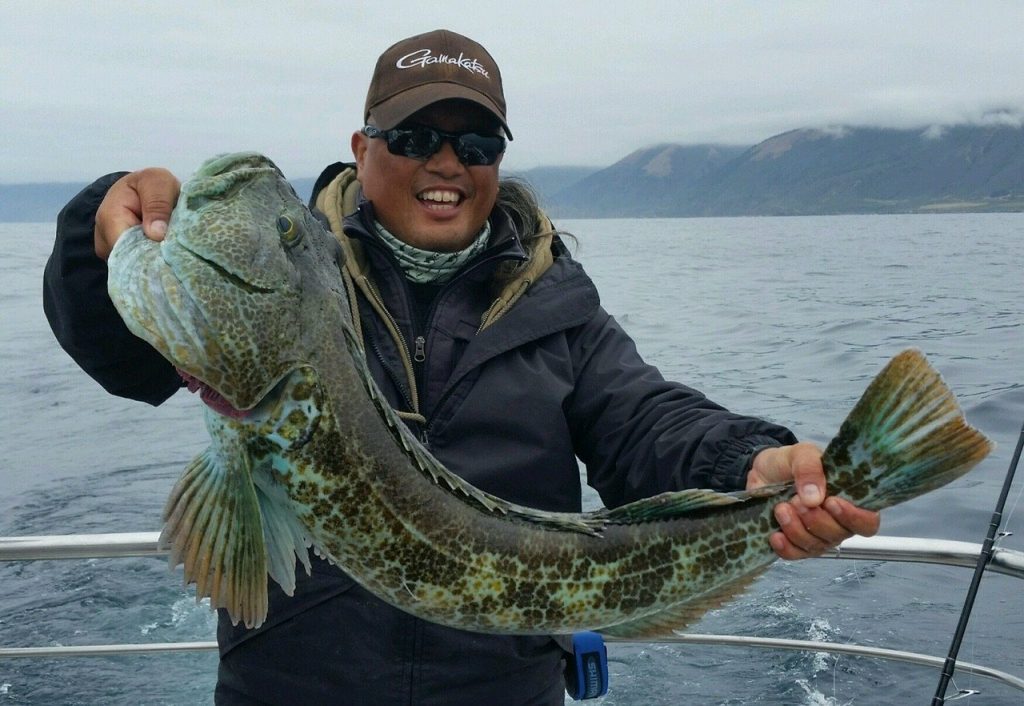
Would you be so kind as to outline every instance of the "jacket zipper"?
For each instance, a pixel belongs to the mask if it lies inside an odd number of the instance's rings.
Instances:
[[[371,293],[380,309],[386,316],[390,325],[397,334],[398,343],[400,344],[402,353],[405,360],[412,360],[408,345],[395,319],[386,306],[383,300],[372,281],[364,275],[364,280],[368,286],[367,288]],[[418,393],[414,371],[411,370],[411,363],[410,370],[406,373],[412,373],[412,377],[408,381],[409,391],[412,410],[415,414],[420,414],[418,399]]]
[[[392,370],[388,364],[384,355],[376,341],[371,338],[371,347],[376,357],[381,364],[383,368],[395,384],[405,403],[410,409],[414,409],[413,401],[410,398],[407,381],[403,382]]]
[[[463,277],[471,270],[495,259],[505,259],[505,255],[498,253],[493,253],[473,264],[473,266],[460,272],[444,286],[443,290],[437,295],[432,303],[426,319],[429,331],[429,322],[433,319],[438,303],[445,295],[444,291]],[[428,420],[421,426],[420,439],[424,446],[428,446],[430,433],[437,416]],[[417,355],[423,357],[413,357],[416,361],[421,363],[425,361],[425,348],[426,338],[421,335],[415,338],[415,350]],[[447,392],[435,403],[435,410],[440,408],[443,402],[451,393]],[[476,333],[483,329],[482,324]]]
[[[408,344],[392,314],[386,306],[374,283],[364,274],[363,279],[380,310],[385,314],[392,329],[398,335],[394,336],[401,348],[405,360],[410,361],[410,369],[406,371],[410,378],[408,382],[411,399],[411,407],[414,413],[421,416],[419,405],[418,389],[415,370],[412,366],[412,362],[423,364],[426,359],[426,337],[418,334],[414,340],[414,348],[411,355]],[[434,420],[426,420],[420,427],[419,439],[423,445],[429,447],[429,433]],[[493,253],[474,263],[471,270],[495,259],[504,259],[504,254]],[[439,292],[429,311],[426,319],[428,326],[434,315],[438,301],[443,295]],[[444,290],[466,275],[469,270],[464,270],[457,274],[455,278],[445,285]],[[375,346],[375,351],[385,368],[388,369],[382,354]],[[447,398],[447,394],[438,401],[438,405]]]
[[[413,355],[414,367],[413,372],[415,381],[417,374],[422,374],[422,364],[426,361],[425,350],[425,337],[422,335],[417,335],[414,340],[414,351]],[[424,446],[429,448],[429,437],[427,429],[430,421],[426,421],[420,426],[419,439]]]

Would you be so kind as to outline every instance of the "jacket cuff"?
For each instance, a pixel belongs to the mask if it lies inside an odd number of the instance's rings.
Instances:
[[[712,489],[729,491],[746,489],[747,476],[752,466],[754,457],[761,451],[766,448],[778,447],[784,444],[777,439],[764,435],[751,435],[745,437],[729,439],[723,446],[715,465],[715,470],[710,477]]]

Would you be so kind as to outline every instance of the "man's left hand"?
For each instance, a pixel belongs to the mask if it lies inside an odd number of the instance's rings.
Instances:
[[[769,540],[772,547],[781,558],[791,560],[801,559],[820,555],[853,535],[871,536],[878,532],[880,521],[879,513],[862,509],[840,498],[826,495],[826,481],[821,461],[821,450],[814,444],[803,442],[794,445],[763,449],[755,458],[747,480],[747,490],[775,483],[793,481],[797,495],[788,501],[778,503],[773,511],[781,530],[772,534]]]

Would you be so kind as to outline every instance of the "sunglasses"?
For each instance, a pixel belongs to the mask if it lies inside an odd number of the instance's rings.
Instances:
[[[424,126],[416,126],[383,130],[373,126],[364,126],[361,132],[371,138],[378,138],[386,140],[389,152],[396,155],[424,161],[439,151],[446,140],[451,144],[460,162],[467,166],[493,165],[507,147],[505,138],[495,135],[483,135],[473,132],[451,133]]]

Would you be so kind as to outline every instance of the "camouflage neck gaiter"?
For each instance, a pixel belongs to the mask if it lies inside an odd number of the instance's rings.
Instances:
[[[395,256],[407,279],[418,284],[445,284],[468,262],[487,247],[491,231],[490,222],[486,222],[480,232],[471,244],[462,250],[453,252],[438,252],[420,249],[403,242],[386,230],[379,222],[375,220],[374,224],[377,233]]]

